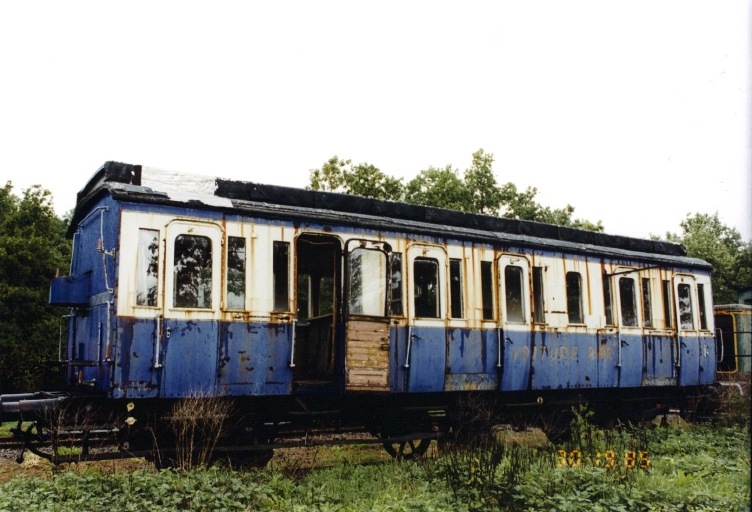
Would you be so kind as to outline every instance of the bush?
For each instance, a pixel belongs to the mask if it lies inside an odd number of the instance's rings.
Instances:
[[[175,450],[157,450],[157,466],[172,466],[184,471],[188,471],[195,467],[208,466],[212,460],[215,447],[224,433],[225,422],[229,415],[232,406],[231,402],[221,397],[209,397],[196,394],[175,402],[168,418],[169,426],[171,431],[167,437],[173,441]]]

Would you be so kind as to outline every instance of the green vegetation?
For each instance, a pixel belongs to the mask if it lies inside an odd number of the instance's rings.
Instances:
[[[14,195],[12,185],[9,181],[0,191],[0,393],[8,393],[52,387],[49,380],[44,379],[53,372],[42,371],[44,362],[57,358],[59,325],[62,309],[48,305],[50,282],[58,269],[67,269],[70,261],[70,243],[65,238],[66,222],[54,214],[51,193],[36,185],[24,191],[21,198]]]
[[[688,255],[706,260],[713,266],[713,299],[715,304],[729,304],[738,302],[738,293],[748,287],[752,286],[752,242],[744,242],[740,233],[734,228],[724,225],[719,218],[717,212],[713,215],[697,213],[689,215],[681,222],[682,234],[666,233],[666,239],[673,242],[682,243],[686,248]]]
[[[389,176],[371,164],[365,163],[352,165],[351,160],[342,160],[336,156],[332,157],[319,168],[311,170],[309,187],[314,190],[336,191],[360,196],[391,200],[491,215],[499,214],[508,218],[537,221],[603,232],[603,224],[599,221],[595,223],[573,217],[574,207],[568,204],[561,208],[552,209],[536,202],[537,189],[531,186],[520,192],[512,182],[498,185],[493,170],[494,155],[480,149],[472,155],[471,165],[462,174],[450,165],[440,168],[430,167],[421,171],[418,175],[403,186],[402,179]]]
[[[356,511],[361,510],[467,510],[718,511],[729,512],[747,510],[750,499],[750,442],[748,426],[723,427],[675,423],[667,428],[622,428],[606,431],[590,426],[586,410],[575,416],[571,440],[559,445],[524,442],[517,433],[502,432],[484,441],[448,450],[418,463],[387,461],[361,464],[357,448],[332,447],[335,457],[321,456],[330,462],[325,467],[303,468],[276,460],[266,470],[238,471],[217,468],[186,471],[156,471],[140,469],[107,474],[75,465],[46,477],[16,477],[0,486],[0,510],[56,511],[135,510],[163,511],[172,510],[283,511],[294,510]],[[511,437],[520,443],[508,442]]]

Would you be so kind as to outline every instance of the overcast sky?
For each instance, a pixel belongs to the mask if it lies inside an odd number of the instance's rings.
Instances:
[[[738,229],[746,240],[752,239],[751,2],[742,0],[713,1],[363,2],[277,2],[0,2],[0,186],[11,179],[17,193],[35,183],[51,190],[60,214],[74,207],[76,193],[105,161],[113,160],[159,168],[298,187],[307,186],[310,172],[333,155],[373,164],[386,173],[409,180],[425,168],[451,165],[463,172],[479,147],[494,155],[497,181],[538,187],[540,203],[554,207],[573,204],[576,216],[604,223],[606,232],[643,237],[677,231],[687,212],[719,213],[723,222]]]

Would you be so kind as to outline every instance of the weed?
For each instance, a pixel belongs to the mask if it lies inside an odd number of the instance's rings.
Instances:
[[[174,404],[168,419],[171,432],[171,438],[174,442],[173,457],[169,457],[166,452],[157,454],[162,465],[173,465],[177,468],[186,471],[195,467],[206,466],[211,462],[216,445],[224,433],[225,422],[229,415],[232,403],[221,397],[211,397],[195,394],[178,401]]]

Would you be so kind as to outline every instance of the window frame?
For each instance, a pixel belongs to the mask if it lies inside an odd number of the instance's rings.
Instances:
[[[226,239],[226,249],[225,254],[226,260],[224,291],[225,296],[224,305],[224,309],[228,311],[247,311],[249,280],[249,267],[248,256],[249,254],[247,237],[243,236],[228,235]],[[242,307],[237,307],[237,304],[230,305],[230,287],[231,279],[230,274],[231,270],[230,265],[230,253],[232,245],[232,240],[242,241],[243,254],[242,261],[243,265],[242,274],[242,288],[243,292],[242,297]]]
[[[568,323],[572,325],[585,325],[583,296],[582,275],[580,271],[567,271],[565,274],[565,292],[567,308],[567,315]],[[570,276],[575,277],[576,275],[576,285],[577,297],[573,297],[570,293],[570,290],[575,283],[570,282]],[[571,307],[574,301],[573,299],[577,299],[577,310],[578,318],[573,318]]]
[[[623,275],[618,278],[619,308],[619,318],[621,327],[626,327],[635,328],[640,326],[640,319],[638,310],[637,295],[637,284],[635,278]],[[628,320],[627,313],[631,313],[631,319]],[[625,287],[626,284],[629,288]]]
[[[437,258],[421,256],[413,259],[412,266],[412,280],[411,284],[413,288],[413,302],[412,306],[415,317],[423,319],[442,319],[441,288],[441,275],[440,262]],[[421,278],[421,285],[428,284],[435,284],[435,292],[432,293],[435,298],[435,303],[432,308],[434,312],[430,315],[422,314],[428,311],[426,307],[431,305],[425,302],[419,306],[418,300],[424,297],[428,297],[421,288],[418,294],[418,283],[417,279],[419,275],[417,265],[425,266],[432,265],[434,270],[431,274],[435,279],[430,282],[426,282]],[[420,276],[427,276],[430,274],[421,272]]]
[[[538,324],[546,324],[545,305],[545,279],[544,277],[545,267],[541,266],[532,266],[532,289],[531,291],[533,299],[532,303],[533,309],[533,323]]]
[[[290,277],[292,273],[290,268],[291,254],[291,243],[287,241],[277,240],[272,240],[272,270],[271,274],[272,284],[272,312],[279,313],[289,313],[291,296],[290,291]],[[278,251],[285,247],[285,254],[278,253]],[[284,272],[278,272],[284,270]]]
[[[504,265],[504,319],[506,323],[521,324],[527,324],[525,301],[525,268],[520,265],[510,263]],[[510,297],[514,299],[511,303],[515,304],[514,309],[515,314],[514,319],[510,313]],[[510,287],[510,276],[517,280],[512,283],[515,287]],[[517,297],[511,297],[510,292],[519,292]],[[513,277],[510,271],[517,274]]]
[[[466,318],[465,310],[464,271],[464,258],[449,258],[449,284],[450,292],[449,296],[450,300],[449,315],[450,319],[462,319]]]

